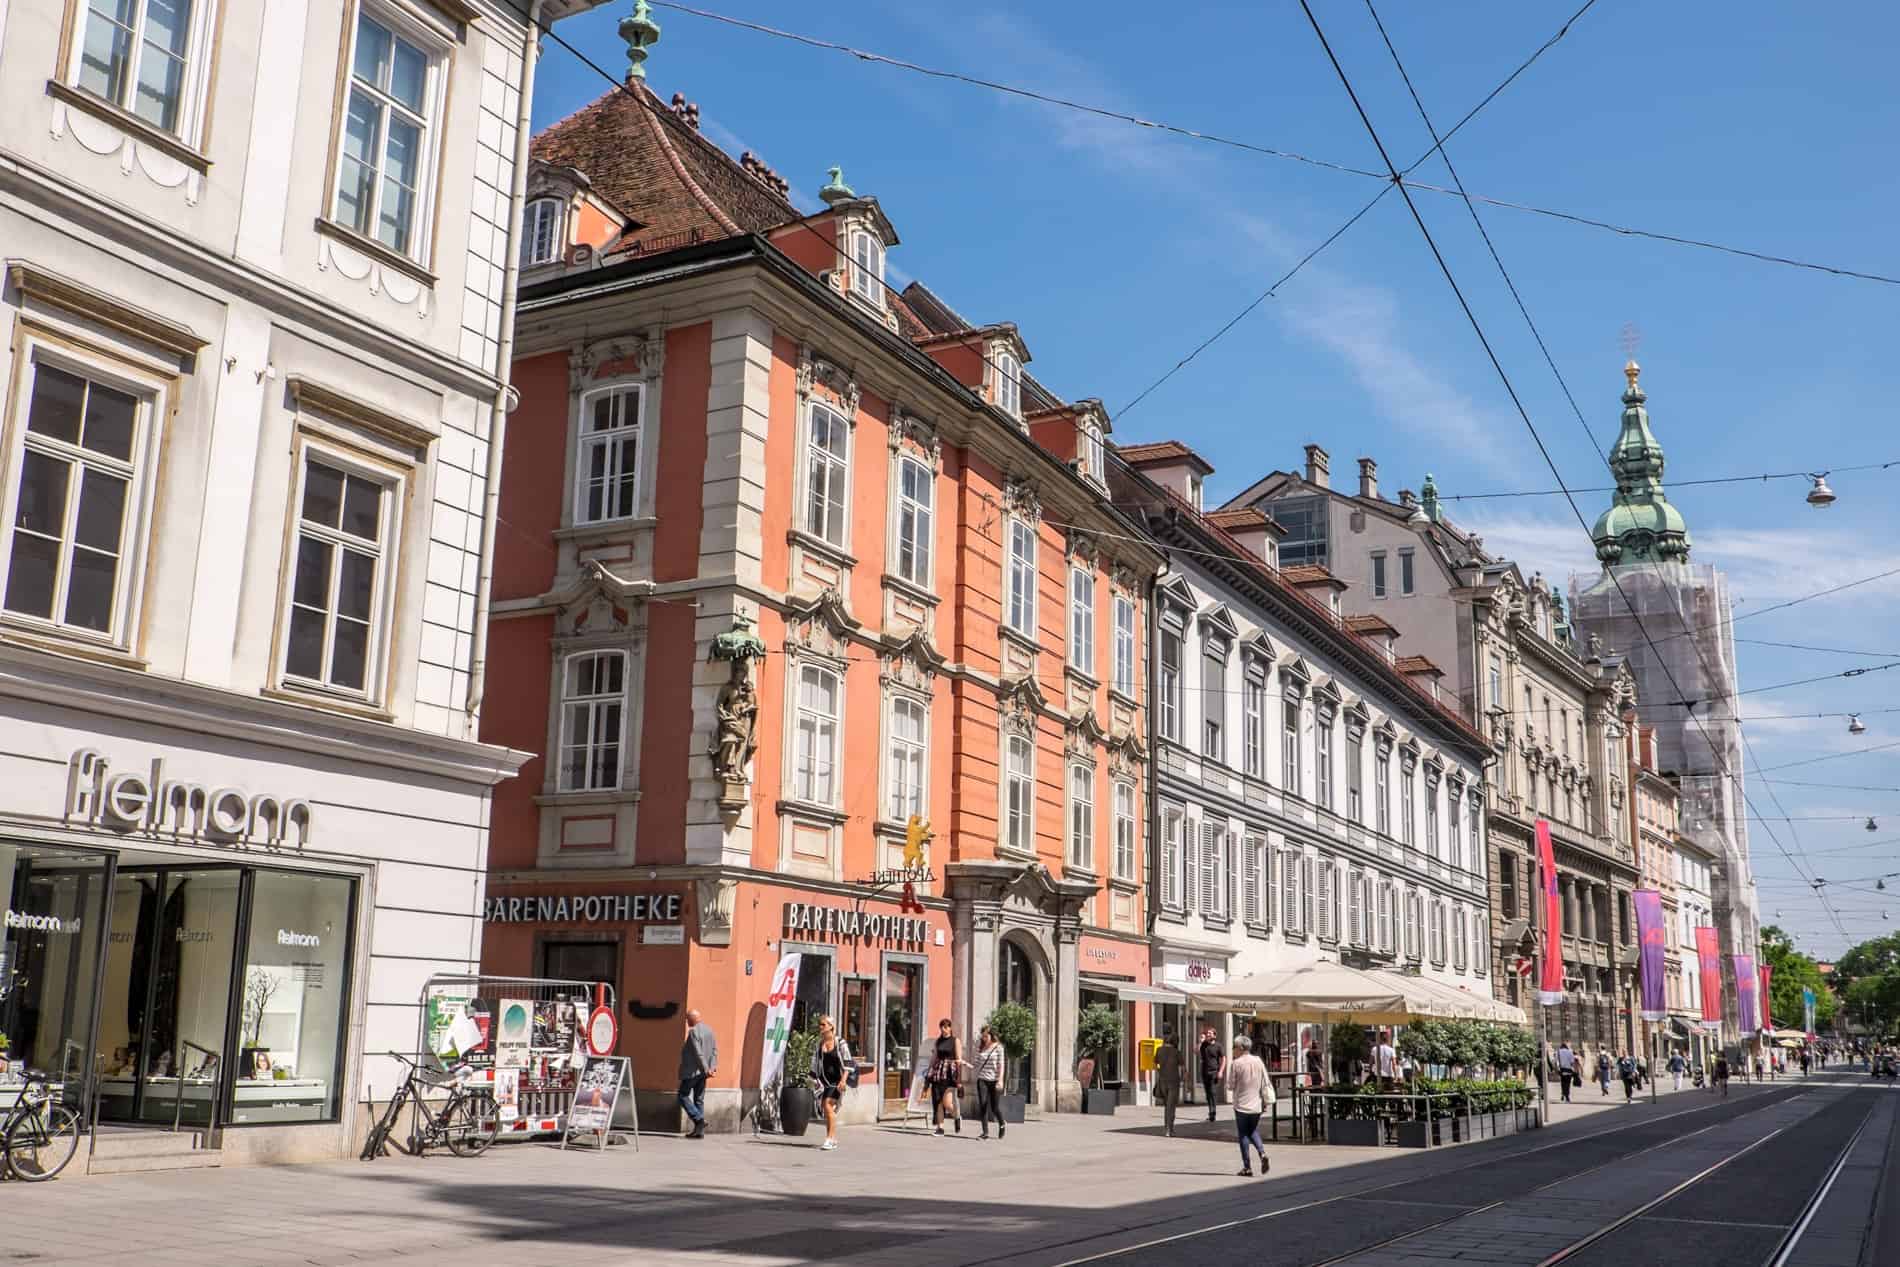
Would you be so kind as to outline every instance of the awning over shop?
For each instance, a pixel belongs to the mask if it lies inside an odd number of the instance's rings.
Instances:
[[[1441,1019],[1478,1019],[1520,1025],[1528,1023],[1528,1018],[1520,1008],[1496,1000],[1487,993],[1477,993],[1436,979],[1399,973],[1373,971],[1370,975],[1388,978],[1398,986],[1419,1017]]]
[[[1247,1011],[1262,1019],[1319,1022],[1403,1023],[1414,1015],[1402,992],[1376,974],[1331,962],[1253,974],[1216,985],[1184,986],[1184,993],[1204,1010]]]
[[[1129,983],[1117,983],[1116,992],[1122,1001],[1174,1005],[1185,1004],[1188,1000],[1188,996],[1179,990],[1162,986],[1146,986]]]

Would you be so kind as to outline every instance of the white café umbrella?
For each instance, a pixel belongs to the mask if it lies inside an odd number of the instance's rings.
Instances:
[[[1260,972],[1219,984],[1184,986],[1183,990],[1201,1011],[1247,1012],[1260,1019],[1330,1023],[1347,1020],[1373,1024],[1399,1024],[1421,1013],[1415,1011],[1394,981],[1377,974],[1334,963],[1316,963],[1293,968]]]

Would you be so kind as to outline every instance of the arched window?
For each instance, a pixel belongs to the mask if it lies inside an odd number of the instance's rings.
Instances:
[[[559,258],[564,237],[563,229],[564,217],[561,201],[553,198],[539,198],[528,203],[524,211],[520,264],[523,268],[551,262]]]

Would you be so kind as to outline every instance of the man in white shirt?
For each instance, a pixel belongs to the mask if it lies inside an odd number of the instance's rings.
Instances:
[[[1379,1041],[1374,1052],[1374,1061],[1375,1073],[1385,1088],[1389,1089],[1396,1077],[1396,1052],[1390,1041],[1390,1031],[1380,1030]]]
[[[1233,1107],[1243,1166],[1238,1173],[1243,1176],[1252,1176],[1250,1145],[1260,1154],[1261,1175],[1266,1176],[1270,1165],[1258,1130],[1261,1117],[1275,1098],[1265,1064],[1251,1052],[1251,1040],[1245,1036],[1235,1038],[1233,1057],[1228,1063],[1224,1080]]]
[[[1579,1080],[1576,1054],[1565,1040],[1559,1047],[1556,1054],[1556,1060],[1561,1088],[1561,1098],[1564,1103],[1570,1102],[1572,1085]]]

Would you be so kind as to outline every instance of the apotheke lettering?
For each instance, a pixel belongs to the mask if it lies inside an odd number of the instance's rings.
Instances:
[[[113,831],[189,838],[224,845],[258,844],[272,849],[287,846],[291,828],[295,828],[294,848],[303,849],[309,846],[313,814],[307,801],[265,793],[251,795],[235,787],[213,787],[164,777],[164,758],[152,759],[148,773],[111,772],[108,760],[96,750],[81,749],[70,757],[65,820],[89,823]]]
[[[844,937],[922,945],[928,937],[928,925],[926,920],[899,916],[868,913],[854,909],[787,901],[784,907],[783,929],[787,933],[828,933]]]
[[[484,919],[489,922],[678,922],[681,917],[682,897],[677,893],[641,893],[643,894],[494,897],[486,898]]]

